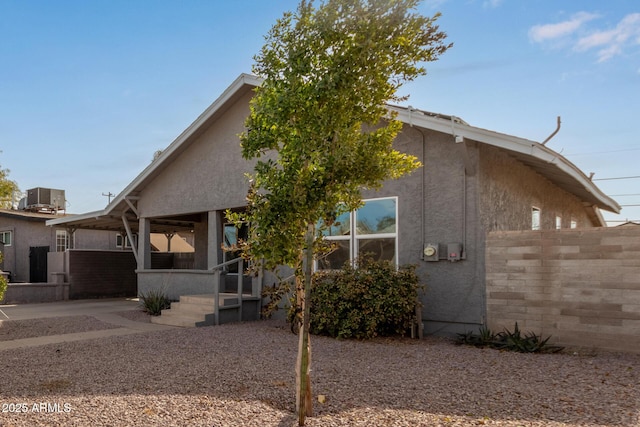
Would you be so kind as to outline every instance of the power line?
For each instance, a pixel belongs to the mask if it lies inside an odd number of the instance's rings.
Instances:
[[[624,205],[620,205],[620,207],[639,207],[640,205],[640,204],[628,204]]]
[[[640,176],[631,176],[629,177],[618,177],[604,178],[592,179],[592,181],[596,181],[613,180],[634,179],[639,179],[640,177]]]
[[[632,196],[640,196],[640,193],[633,193],[629,194],[618,194],[608,195],[611,197],[615,197]]]
[[[584,155],[601,154],[605,154],[622,152],[635,151],[640,151],[640,148],[633,148],[629,149],[625,149],[613,150],[594,152],[588,152],[578,153],[564,154],[564,156],[573,156]]]

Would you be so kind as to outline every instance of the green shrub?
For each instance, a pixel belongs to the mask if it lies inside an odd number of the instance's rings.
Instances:
[[[5,293],[8,286],[8,282],[6,278],[5,277],[0,275],[0,300],[1,302],[4,298]],[[3,254],[4,253],[0,252],[0,263],[2,262],[3,258]]]
[[[404,335],[415,322],[415,311],[418,300],[419,279],[415,272],[415,266],[403,266],[397,269],[392,261],[377,262],[364,256],[357,261],[357,269],[347,264],[339,271],[318,272],[314,275],[312,284],[310,330],[311,334],[324,335],[340,338],[350,338],[365,339],[380,336]],[[294,303],[289,313],[289,321],[294,321],[297,310]]]
[[[159,290],[149,290],[148,292],[140,294],[139,297],[143,310],[153,316],[159,316],[162,310],[170,308],[171,301],[163,291]]]
[[[484,327],[476,334],[469,332],[462,334],[458,334],[458,338],[457,343],[462,344],[473,345],[477,347],[490,347],[495,349],[527,353],[533,353],[537,352],[552,353],[562,351],[564,347],[549,345],[548,343],[550,336],[544,339],[540,336],[532,332],[522,333],[516,321],[513,332],[507,329],[498,333],[494,333],[489,329]]]
[[[0,300],[1,302],[4,298],[5,293],[8,286],[8,283],[5,277],[0,275]]]

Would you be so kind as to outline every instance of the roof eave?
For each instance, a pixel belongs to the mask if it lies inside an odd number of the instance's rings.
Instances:
[[[96,219],[101,217],[105,215],[106,210],[99,211],[95,211],[77,215],[70,215],[66,217],[48,220],[46,222],[46,226],[64,226],[69,223],[82,221],[90,219]]]
[[[523,154],[554,165],[574,180],[596,199],[599,203],[598,207],[619,214],[621,207],[615,201],[606,195],[576,166],[558,153],[537,142],[468,125],[461,120],[456,120],[452,116],[452,120],[429,116],[418,111],[396,106],[389,106],[390,109],[398,114],[398,119],[405,123],[429,129],[480,142],[509,151]]]

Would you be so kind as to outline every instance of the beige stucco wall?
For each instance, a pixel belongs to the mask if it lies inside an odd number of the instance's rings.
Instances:
[[[541,209],[541,230],[548,230],[555,229],[556,216],[562,217],[562,228],[569,228],[572,219],[576,221],[579,228],[593,226],[584,207],[578,198],[561,189],[531,169],[505,153],[495,148],[483,145],[480,149],[480,162],[481,184],[480,188],[481,202],[480,218],[487,231],[502,230],[524,230],[531,229],[531,211],[534,206]]]
[[[490,232],[487,239],[487,306],[488,326],[493,330],[512,329],[517,321],[521,329],[552,337],[552,342],[567,346],[589,347],[620,351],[640,352],[640,226],[547,231]]]

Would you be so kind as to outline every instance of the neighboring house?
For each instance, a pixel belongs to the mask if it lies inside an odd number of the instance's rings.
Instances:
[[[116,249],[116,242],[115,233],[96,232],[85,230],[80,230],[72,235],[68,230],[62,227],[46,227],[46,221],[53,219],[63,219],[71,216],[52,213],[42,213],[23,210],[2,210],[0,212],[0,250],[4,256],[0,269],[10,273],[10,282],[23,282],[40,283],[50,281],[47,270],[47,261],[49,252],[62,252],[71,248]]]
[[[604,226],[600,208],[618,213],[619,205],[603,193],[575,166],[559,154],[537,142],[474,127],[455,117],[428,113],[410,108],[389,106],[405,124],[395,143],[397,149],[417,156],[424,167],[398,180],[386,182],[381,191],[364,191],[365,207],[341,218],[341,228],[333,227],[329,237],[340,247],[319,268],[335,267],[365,251],[400,264],[418,264],[417,271],[427,288],[420,296],[423,303],[422,316],[427,333],[464,331],[485,324],[486,311],[485,278],[485,235],[491,230],[517,230]],[[216,285],[225,290],[214,270],[231,256],[221,250],[222,245],[237,238],[237,232],[225,222],[225,211],[245,208],[248,185],[244,173],[252,171],[253,164],[241,158],[238,134],[244,131],[244,122],[249,113],[249,102],[260,79],[249,75],[242,75],[102,211],[48,221],[51,226],[111,230],[138,236],[136,257],[139,292],[162,288],[172,299],[183,295],[209,293]],[[150,233],[174,234],[178,232],[193,233],[195,251],[191,268],[182,270],[165,266],[160,270],[153,268]],[[274,283],[268,274],[251,278],[247,289],[257,296],[262,286]]]

